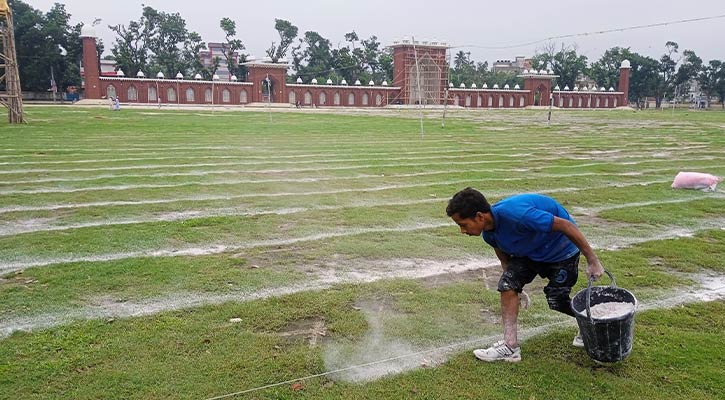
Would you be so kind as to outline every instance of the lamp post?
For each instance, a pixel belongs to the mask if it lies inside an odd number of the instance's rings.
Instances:
[[[221,78],[216,74],[214,74],[212,78],[212,94],[211,98],[212,112],[214,112],[214,108],[215,100],[214,102],[215,96],[215,82],[219,80]]]

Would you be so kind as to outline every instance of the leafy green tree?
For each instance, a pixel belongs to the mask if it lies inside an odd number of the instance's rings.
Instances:
[[[280,40],[279,45],[276,45],[274,41],[266,53],[272,60],[272,62],[277,62],[285,57],[290,46],[298,36],[298,28],[289,21],[281,19],[275,19],[275,28],[279,34]]]
[[[321,36],[319,33],[312,31],[307,31],[297,47],[293,49],[293,64],[298,76],[302,77],[306,80],[310,80],[314,78],[325,81],[332,70],[332,50],[330,41]]]
[[[143,17],[142,22],[132,21],[127,26],[123,25],[109,26],[110,30],[116,33],[115,43],[111,51],[116,62],[116,67],[124,72],[127,76],[135,76],[138,72],[147,68],[149,54],[148,43],[149,38],[148,33],[143,31],[148,27],[143,25]]]
[[[18,59],[21,84],[22,89],[28,91],[47,91],[51,86],[51,70],[52,70],[58,90],[62,91],[67,85],[80,85],[80,72],[78,66],[82,57],[82,44],[80,38],[81,25],[71,26],[69,22],[71,16],[66,10],[63,4],[57,3],[45,14],[20,0],[10,0],[9,5],[13,11],[15,30],[16,52]]]
[[[223,53],[227,66],[228,71],[232,74],[244,78],[246,75],[246,67],[241,72],[239,60],[235,57],[235,53],[241,53],[245,48],[241,40],[233,38],[236,36],[236,23],[229,18],[223,18],[220,22],[220,26],[225,34],[225,41],[223,45]],[[217,67],[214,72],[215,73],[218,68],[218,64],[213,59],[213,64],[217,64]]]
[[[629,48],[614,47],[605,51],[601,58],[592,64],[589,70],[589,76],[596,82],[598,86],[617,88],[619,84],[620,70],[621,65],[624,60],[629,60],[631,64],[636,57],[640,57],[638,54],[631,52]]]
[[[575,46],[565,46],[562,44],[561,48],[557,51],[555,44],[551,43],[538,50],[532,59],[532,67],[537,70],[546,69],[550,66],[554,73],[560,77],[557,80],[558,85],[573,87],[579,76],[587,74],[587,57],[583,55],[579,55]]]
[[[685,50],[683,53],[683,59],[675,75],[675,83],[677,90],[677,95],[682,96],[689,94],[691,89],[690,82],[696,79],[703,67],[703,62],[701,58],[696,55],[694,51],[690,50]]]
[[[659,72],[654,89],[656,108],[660,108],[664,97],[671,97],[674,93],[676,73],[676,68],[680,59],[678,56],[679,45],[675,42],[669,41],[666,44],[666,52],[660,58]]]
[[[643,108],[643,102],[646,97],[654,96],[660,83],[660,65],[659,61],[652,58],[633,53],[632,59],[630,60],[631,66],[631,72],[629,94],[629,100],[635,102],[639,108]]]
[[[719,60],[710,60],[708,64],[703,66],[696,79],[702,92],[708,100],[707,105],[709,108],[709,99],[714,96],[718,97],[724,109],[723,101],[725,97],[725,63]]]

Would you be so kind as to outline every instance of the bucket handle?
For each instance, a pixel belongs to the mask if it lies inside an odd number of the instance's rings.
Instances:
[[[587,317],[591,323],[592,322],[590,306],[591,300],[591,291],[592,285],[595,279],[593,276],[590,276],[586,294],[586,305]],[[609,277],[611,281],[610,287],[615,288],[617,287],[616,282],[614,276],[610,272],[605,269],[604,271]]]

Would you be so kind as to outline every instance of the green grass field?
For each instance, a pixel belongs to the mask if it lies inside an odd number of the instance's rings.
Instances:
[[[369,115],[189,111],[27,107],[28,125],[0,125],[0,380],[0,399],[205,399],[287,381],[291,382],[228,398],[625,399],[715,399],[725,393],[723,335],[725,324],[725,192],[673,190],[669,187],[677,171],[702,171],[725,177],[725,112],[629,112],[625,111],[555,112],[551,127],[546,124],[546,111],[453,111],[441,128],[441,112],[428,110],[422,135],[416,111],[387,111]],[[479,189],[492,201],[520,192],[541,192],[567,206],[619,285],[633,291],[641,302],[632,357],[615,365],[599,365],[571,345],[575,323],[547,309],[540,279],[531,284],[532,307],[520,315],[523,363],[510,365],[476,363],[469,351],[497,340],[501,330],[496,282],[500,270],[492,250],[479,239],[462,236],[444,212],[448,198],[466,185]]]

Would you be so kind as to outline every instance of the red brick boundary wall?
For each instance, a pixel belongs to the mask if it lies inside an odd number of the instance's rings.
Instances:
[[[184,104],[244,105],[251,103],[285,103],[302,107],[382,107],[392,104],[414,104],[418,102],[414,93],[421,80],[425,83],[425,104],[447,104],[470,108],[521,108],[531,106],[552,106],[562,108],[612,108],[627,105],[631,64],[625,60],[621,65],[618,92],[611,88],[551,88],[552,82],[557,76],[548,71],[525,71],[520,75],[524,80],[524,88],[503,86],[489,88],[484,84],[480,89],[474,83],[467,87],[463,83],[460,88],[445,87],[448,80],[448,69],[446,58],[447,44],[435,42],[421,42],[414,45],[408,41],[397,42],[393,45],[394,65],[393,87],[384,81],[378,84],[371,81],[366,85],[358,81],[350,85],[345,81],[335,84],[329,80],[322,85],[315,81],[304,83],[298,78],[296,85],[285,82],[288,65],[253,61],[245,64],[249,72],[246,82],[228,81],[175,78],[168,79],[161,74],[155,78],[117,76],[113,77],[100,76],[95,31],[85,26],[82,31],[85,98],[93,99],[117,97],[123,103],[157,104]],[[415,82],[413,74],[419,70],[421,79]]]

